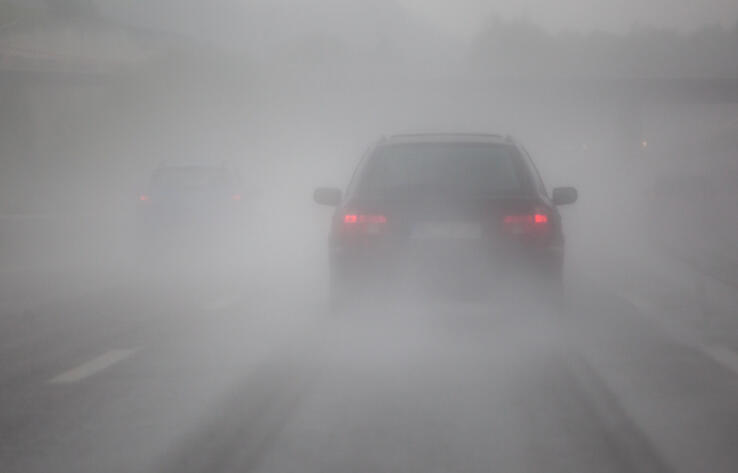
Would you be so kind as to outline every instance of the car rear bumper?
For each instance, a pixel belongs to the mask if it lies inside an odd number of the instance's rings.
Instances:
[[[458,247],[406,246],[399,248],[334,248],[331,254],[331,277],[333,286],[362,291],[371,290],[374,294],[425,293],[483,294],[525,291],[537,285],[560,284],[564,251],[554,247],[530,248],[481,249],[462,245]]]

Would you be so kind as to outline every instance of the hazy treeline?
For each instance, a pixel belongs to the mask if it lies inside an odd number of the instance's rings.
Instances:
[[[691,32],[635,26],[626,34],[607,33],[602,31],[584,32],[567,31],[553,34],[529,22],[494,20],[478,37],[473,45],[473,61],[484,69],[501,74],[541,74],[563,76],[625,77],[738,77],[738,23],[731,28],[725,28],[718,25],[706,26]]]
[[[47,17],[84,16],[96,18],[102,22],[133,28],[141,34],[148,30],[177,36],[237,53],[238,59],[266,65],[280,64],[310,69],[380,67],[390,72],[410,68],[424,74],[435,72],[504,76],[625,77],[738,78],[738,21],[731,27],[709,25],[690,31],[634,25],[626,34],[594,30],[587,24],[578,29],[553,32],[530,21],[493,18],[468,41],[449,35],[419,18],[393,0],[342,0],[325,0],[302,14],[304,4],[258,0],[237,5],[227,2],[208,4],[192,1],[158,0],[150,4],[133,5],[114,0],[0,0],[0,24],[11,23],[33,12]]]

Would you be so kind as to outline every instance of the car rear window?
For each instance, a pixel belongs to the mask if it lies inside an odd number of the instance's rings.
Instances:
[[[360,182],[358,192],[365,196],[376,196],[400,194],[446,194],[465,195],[518,194],[523,192],[523,181],[520,175],[518,151],[512,146],[500,144],[474,143],[453,143],[435,144],[424,143],[420,144],[404,144],[385,146],[377,150],[368,163]]]
[[[154,189],[167,190],[202,190],[227,188],[235,183],[234,179],[226,169],[201,167],[171,167],[157,170],[152,177],[152,186]]]

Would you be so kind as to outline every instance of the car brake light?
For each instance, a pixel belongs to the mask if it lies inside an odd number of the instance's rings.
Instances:
[[[241,199],[241,194],[233,194],[231,197],[232,200],[236,201],[240,201]]]
[[[150,196],[145,194],[141,194],[140,196],[139,194],[139,201],[142,202],[146,202],[150,201]]]
[[[547,214],[537,210],[534,214],[511,215],[505,216],[503,220],[504,227],[507,232],[513,234],[539,234],[547,232],[549,228],[549,218]]]
[[[345,233],[356,234],[374,234],[381,233],[385,224],[387,223],[387,217],[381,214],[361,214],[349,213],[344,215],[343,220],[343,228]]]
[[[387,222],[387,218],[383,215],[377,214],[346,214],[344,217],[344,223],[350,223],[348,224],[356,223],[383,224]]]

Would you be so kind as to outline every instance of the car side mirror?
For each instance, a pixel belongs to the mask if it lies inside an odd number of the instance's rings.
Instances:
[[[554,204],[558,206],[571,204],[577,201],[578,197],[578,193],[576,189],[572,187],[562,187],[558,188],[554,188],[552,192],[552,200]]]
[[[332,206],[334,207],[339,205],[341,201],[342,196],[342,192],[339,188],[322,187],[314,190],[313,198],[316,203],[321,205]]]

